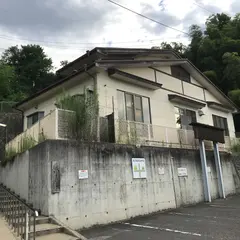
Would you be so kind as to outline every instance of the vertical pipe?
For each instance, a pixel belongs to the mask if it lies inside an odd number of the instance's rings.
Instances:
[[[59,137],[58,131],[59,125],[58,127],[59,122],[58,124],[59,120],[58,122],[59,115],[59,111],[57,107],[55,110],[55,138],[58,139]]]
[[[215,143],[213,143],[214,149],[214,154],[216,169],[217,173],[218,183],[219,194],[221,198],[225,198],[225,192],[223,180],[222,169],[221,164],[219,151],[218,147],[218,143],[213,142]]]
[[[205,201],[210,202],[211,202],[210,186],[209,185],[208,175],[207,168],[206,155],[204,142],[203,140],[199,140],[200,146],[200,153],[202,168],[203,177],[204,187],[204,193]]]

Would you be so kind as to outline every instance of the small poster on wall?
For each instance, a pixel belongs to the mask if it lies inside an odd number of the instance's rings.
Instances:
[[[147,176],[146,172],[146,168],[145,159],[143,158],[132,158],[132,164],[133,178],[146,178]]]
[[[163,167],[159,167],[161,168],[158,168],[158,171],[159,175],[164,175],[165,172]]]
[[[187,172],[187,168],[178,168],[178,175],[179,177],[183,177],[188,176]]]
[[[80,170],[78,171],[79,179],[88,179],[88,170]]]

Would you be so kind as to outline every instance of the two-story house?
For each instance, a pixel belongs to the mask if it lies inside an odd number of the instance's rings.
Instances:
[[[170,50],[122,48],[95,48],[57,71],[60,80],[54,84],[46,88],[16,105],[24,114],[24,134],[29,134],[37,140],[40,132],[44,132],[45,137],[51,139],[65,139],[64,126],[61,115],[62,111],[56,103],[63,91],[73,97],[96,91],[97,93],[99,107],[96,137],[97,141],[107,141],[121,143],[140,144],[162,146],[186,147],[194,146],[195,142],[194,136],[190,122],[197,122],[219,127],[225,130],[226,143],[230,143],[230,139],[235,137],[235,131],[232,113],[237,112],[237,108],[229,98],[187,59],[183,59],[176,53]],[[22,136],[19,136],[9,144],[16,147]]]

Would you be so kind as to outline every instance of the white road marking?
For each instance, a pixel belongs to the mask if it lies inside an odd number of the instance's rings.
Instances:
[[[232,206],[227,206],[214,204],[210,204],[212,205],[208,205],[212,207],[217,207],[229,209],[240,209]]]
[[[151,229],[164,231],[178,233],[188,235],[197,236],[201,237],[202,235],[198,233],[194,233],[190,232],[182,231],[174,229],[165,228],[161,228],[152,226],[141,225],[137,224],[125,223],[122,224],[129,225],[134,227],[138,227],[147,229]]]
[[[219,219],[226,220],[239,221],[240,219],[238,218],[228,218],[224,217],[212,216],[205,215],[203,216],[191,214],[183,213],[174,212],[170,212],[167,214],[173,215],[188,216],[192,217],[207,218]]]
[[[196,215],[184,213],[173,212],[169,212],[170,215],[176,215],[189,216],[193,216],[191,217],[195,216],[196,216]]]

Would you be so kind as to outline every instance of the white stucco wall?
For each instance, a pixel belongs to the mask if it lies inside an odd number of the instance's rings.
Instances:
[[[85,89],[88,87],[93,87],[94,85],[94,81],[92,78],[88,78],[82,81],[79,80],[79,83],[73,85],[65,88],[64,84],[58,92],[58,94],[53,94],[40,100],[36,100],[33,102],[35,102],[34,106],[24,111],[24,131],[27,127],[27,117],[35,112],[42,111],[44,111],[44,117],[56,108],[55,104],[57,100],[64,96],[64,94],[74,95],[77,94],[83,94]]]

